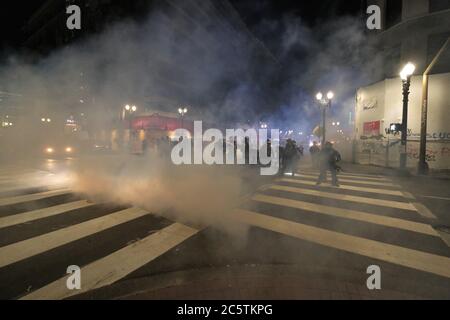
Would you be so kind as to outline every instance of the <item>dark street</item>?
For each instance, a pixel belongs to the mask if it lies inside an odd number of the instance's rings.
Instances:
[[[3,1],[0,8],[0,300],[96,300],[153,300],[144,306],[155,314],[182,319],[222,318],[269,319],[285,314],[298,314],[303,305],[338,316],[337,308],[315,305],[309,301],[340,300],[340,307],[348,300],[400,300],[427,311],[446,308],[416,304],[417,300],[450,300],[450,89],[450,0],[328,0],[306,1],[270,0],[64,0]],[[363,312],[387,309],[370,305]],[[401,311],[415,309],[402,305]]]
[[[45,299],[79,298],[86,299],[291,299],[443,299],[449,296],[449,235],[432,227],[447,224],[449,200],[444,193],[428,199],[418,183],[384,174],[382,169],[362,172],[360,167],[348,164],[341,176],[341,187],[315,186],[316,172],[307,166],[300,166],[296,176],[277,177],[271,181],[262,180],[246,189],[253,194],[225,218],[235,225],[232,233],[213,225],[187,226],[140,209],[108,202],[96,203],[62,185],[29,185],[25,191],[6,192],[7,181],[15,181],[24,176],[55,176],[70,169],[70,160],[53,161],[51,170],[46,162],[27,168],[12,168],[2,172],[2,195],[0,208],[2,235],[0,239],[2,298]],[[67,290],[65,283],[65,267],[72,264],[81,266],[86,281],[81,293]],[[371,265],[379,265],[383,271],[383,286],[381,292],[370,292],[366,286],[366,268]],[[448,190],[450,180],[439,181],[439,190]],[[422,198],[429,206],[439,208],[433,213],[421,204]],[[163,243],[154,249],[155,241]]]

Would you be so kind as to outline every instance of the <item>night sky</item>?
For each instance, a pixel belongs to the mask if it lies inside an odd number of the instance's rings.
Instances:
[[[229,0],[239,13],[244,21],[257,37],[264,41],[270,41],[265,34],[261,34],[258,27],[265,21],[276,21],[287,16],[301,18],[304,23],[310,26],[345,15],[359,15],[362,11],[362,0],[319,0],[315,1],[307,0],[300,1],[286,0]],[[33,12],[43,4],[46,0],[14,0],[16,1],[2,0],[0,6],[0,48],[5,49],[18,49],[23,40],[21,29]]]
[[[22,0],[13,1],[5,0],[0,2],[0,47],[6,49],[4,48],[17,49],[20,45],[22,40],[22,32],[21,30],[32,13],[38,9],[46,0],[34,0],[30,1]]]
[[[245,22],[251,28],[260,23],[263,19],[272,20],[277,20],[287,15],[299,17],[308,25],[312,27],[318,23],[333,19],[339,16],[348,15],[359,15],[362,11],[362,5],[365,1],[359,0],[296,0],[229,0],[238,11]]]

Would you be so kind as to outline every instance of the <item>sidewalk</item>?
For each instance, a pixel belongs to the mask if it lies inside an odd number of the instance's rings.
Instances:
[[[407,169],[406,172],[402,171],[398,168],[389,168],[371,165],[354,164],[350,162],[343,162],[342,165],[344,171],[359,173],[380,174],[389,176],[414,177],[418,177],[426,179],[450,180],[450,172],[444,171],[430,170],[429,175],[420,175],[417,173],[417,169],[411,168]]]
[[[366,279],[360,275],[363,271],[343,269],[330,273],[330,270],[317,267],[310,268],[302,266],[286,265],[260,265],[253,264],[249,265],[186,270],[151,276],[144,278],[129,279],[110,286],[89,292],[72,298],[73,299],[117,299],[158,300],[162,299],[185,300],[208,300],[212,299],[227,300],[351,300],[398,299],[402,300],[427,299],[442,299],[445,295],[440,288],[430,287],[427,295],[423,296],[402,292],[406,288],[413,291],[416,284],[412,281],[404,284],[404,288],[400,288],[396,291],[386,289],[371,291],[366,288]],[[359,278],[359,282],[354,281]]]

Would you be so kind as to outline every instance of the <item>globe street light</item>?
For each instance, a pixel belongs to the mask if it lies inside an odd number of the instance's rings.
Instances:
[[[180,115],[184,116],[188,111],[188,109],[186,108],[179,108],[178,111]]]
[[[326,110],[327,108],[331,108],[331,104],[332,100],[334,97],[334,93],[331,91],[329,91],[326,96],[326,99],[321,92],[317,93],[316,98],[322,108],[322,119],[323,123],[322,142],[322,146],[324,146],[326,141]]]
[[[185,108],[179,108],[178,111],[179,115],[180,113],[181,119],[181,128],[183,128],[183,122],[185,114],[189,111],[188,110],[185,106]]]
[[[328,100],[332,100],[334,97],[334,93],[331,91],[330,90],[327,94],[327,98]]]
[[[409,62],[409,63],[406,64],[400,73],[400,76],[402,80],[408,80],[413,74],[415,70],[415,65]]]
[[[128,104],[126,105],[125,105],[122,111],[122,120],[125,120],[127,112],[128,113],[130,114],[136,112],[138,108],[135,105],[131,106]]]
[[[408,114],[408,104],[409,100],[410,88],[411,77],[415,70],[415,65],[409,62],[404,67],[400,73],[400,76],[402,80],[403,105],[402,126],[401,144],[402,148],[401,147],[400,162],[400,168],[405,169],[407,165],[407,132],[408,124],[407,126]]]

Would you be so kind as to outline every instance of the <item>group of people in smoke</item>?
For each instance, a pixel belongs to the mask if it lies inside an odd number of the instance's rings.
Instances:
[[[339,187],[339,184],[337,174],[341,169],[338,164],[341,160],[341,155],[333,146],[332,142],[326,142],[322,149],[321,149],[315,141],[309,150],[311,157],[313,168],[319,169],[320,173],[316,184],[319,185],[326,181],[327,172],[330,171],[333,186]],[[283,174],[290,173],[294,176],[300,160],[303,155],[303,146],[298,146],[294,140],[289,139],[286,143],[285,147],[280,147],[280,165],[282,169],[281,172]]]
[[[339,186],[337,174],[340,170],[338,163],[341,159],[341,155],[333,146],[332,142],[327,142],[321,149],[315,141],[309,150],[312,162],[312,167],[321,170],[317,182],[317,186],[326,181],[327,171],[330,171],[332,179],[332,186]],[[280,174],[286,174],[290,173],[294,176],[297,170],[299,162],[304,155],[304,151],[303,146],[299,146],[293,139],[287,139],[285,146],[280,146],[279,151]],[[175,143],[167,137],[155,140],[155,146],[157,151],[162,157],[166,158],[170,157],[170,152]],[[245,144],[244,155],[246,164],[250,164],[250,148],[248,138],[245,138]],[[269,138],[267,141],[267,148],[268,156],[271,157],[271,142]],[[225,160],[228,141],[224,140],[223,142],[224,158]],[[237,142],[233,141],[234,150],[235,157],[237,153]],[[148,146],[145,140],[143,148],[145,154],[148,150]],[[260,149],[257,151],[258,163],[260,163],[259,158]]]

